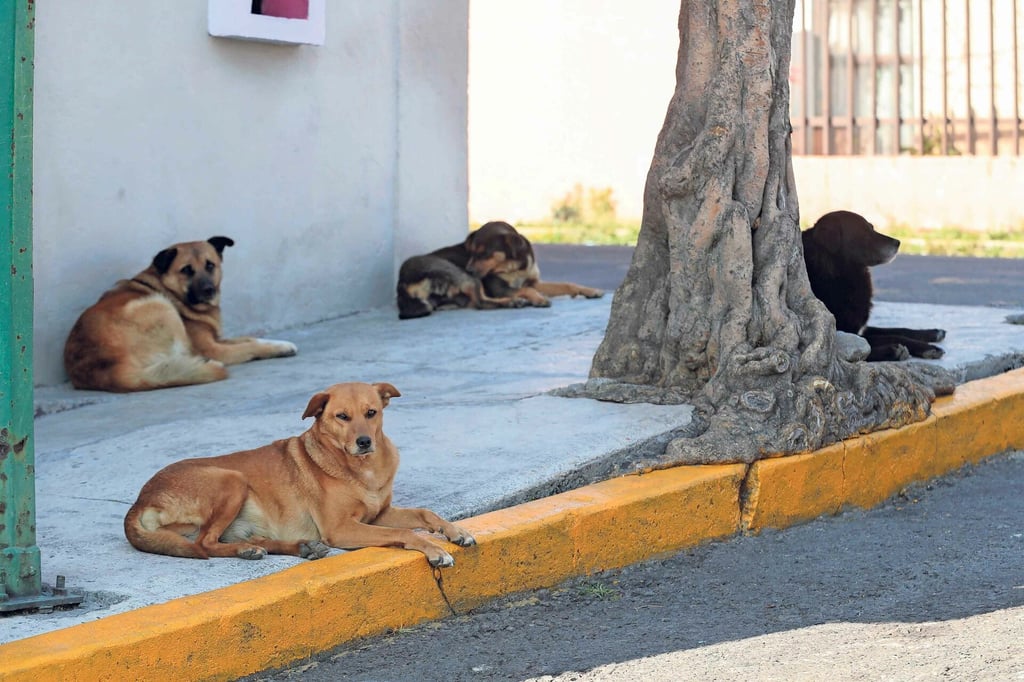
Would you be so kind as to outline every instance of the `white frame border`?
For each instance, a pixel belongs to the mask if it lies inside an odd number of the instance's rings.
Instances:
[[[307,19],[292,19],[251,14],[252,0],[208,0],[208,31],[210,36],[284,44],[297,44],[324,45],[326,30],[325,16],[326,10],[326,0],[309,0],[309,15]]]

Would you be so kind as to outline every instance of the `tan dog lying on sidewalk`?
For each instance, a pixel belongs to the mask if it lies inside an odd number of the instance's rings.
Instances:
[[[452,566],[453,556],[415,528],[441,534],[460,547],[476,544],[470,533],[426,509],[391,507],[393,481],[399,464],[398,451],[382,430],[382,411],[399,391],[390,384],[347,383],[334,385],[312,397],[302,418],[315,417],[313,425],[302,434],[253,449],[215,457],[182,460],[165,467],[146,483],[123,521],[128,542],[141,551],[191,558],[232,557],[261,560],[267,553],[294,555],[315,560],[326,555],[330,547],[349,549],[372,546],[391,546],[423,551],[431,566]]]
[[[159,252],[148,267],[131,279],[122,280],[82,313],[69,334],[64,348],[64,367],[75,388],[120,392],[137,391],[218,381],[228,377],[226,366],[254,360],[296,355],[296,346],[290,342],[246,337],[222,338],[220,300],[221,266],[224,249],[235,244],[229,237],[215,236],[207,240],[175,244]]]

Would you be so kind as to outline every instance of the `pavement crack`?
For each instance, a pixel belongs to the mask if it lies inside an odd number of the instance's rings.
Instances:
[[[758,483],[753,472],[754,467],[748,463],[744,468],[744,472],[739,484],[738,493],[739,535],[745,535],[749,534],[750,523],[752,519],[757,502]]]
[[[76,500],[80,500],[100,502],[107,502],[129,506],[135,502],[133,501],[129,501],[106,498],[100,498],[80,496],[67,496],[66,499]]]

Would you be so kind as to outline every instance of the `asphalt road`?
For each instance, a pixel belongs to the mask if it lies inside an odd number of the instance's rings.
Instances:
[[[900,255],[889,264],[874,268],[872,274],[877,300],[956,305],[980,305],[1004,307],[1024,307],[1024,259],[969,258]],[[633,251],[632,247],[584,247],[573,245],[536,245],[537,257],[544,280],[571,281],[612,291],[619,285],[627,273]]]
[[[560,680],[877,680],[881,679],[1024,680],[1024,454],[1014,452],[911,489],[872,511],[852,510],[783,531],[709,544],[662,559],[567,582],[553,589],[514,595],[466,614],[344,646],[287,669],[252,677],[263,680]],[[1024,261],[902,257],[874,273],[879,297],[887,300],[1024,307]],[[628,268],[630,249],[542,246],[537,250],[545,280],[565,279],[613,290]]]
[[[871,511],[849,511],[783,531],[709,544],[665,558],[564,583],[554,589],[514,595],[469,613],[349,645],[291,668],[254,679],[320,681],[594,680],[676,681],[683,680],[1024,680],[1024,454],[1000,457],[914,489]]]

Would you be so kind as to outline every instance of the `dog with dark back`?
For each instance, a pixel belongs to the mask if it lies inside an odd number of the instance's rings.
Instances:
[[[596,298],[603,296],[603,291],[573,283],[542,281],[531,242],[506,221],[490,221],[470,233],[462,242],[406,259],[401,266],[397,284],[397,304],[400,320],[427,316],[436,310],[471,307],[479,309],[514,308],[527,306],[546,307],[551,305],[549,297],[562,295]]]
[[[945,331],[941,329],[920,329],[877,327],[867,325],[873,303],[873,284],[869,268],[890,262],[897,254],[900,244],[898,240],[875,231],[874,226],[861,215],[848,211],[835,211],[823,215],[812,228],[802,232],[802,244],[809,283],[814,294],[834,316],[838,331],[860,335],[868,341],[870,350],[867,361],[905,360],[911,356],[929,359],[941,358],[944,350],[932,343],[944,340]]]

